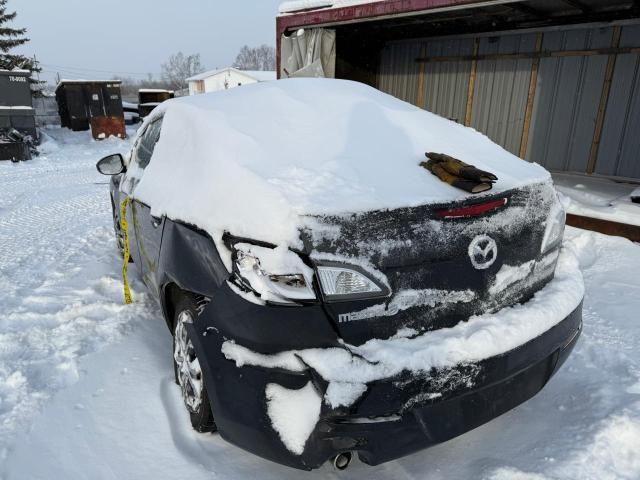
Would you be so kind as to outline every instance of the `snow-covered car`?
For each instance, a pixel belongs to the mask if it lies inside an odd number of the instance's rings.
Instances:
[[[567,358],[581,332],[584,286],[575,255],[562,245],[565,216],[546,169],[515,157],[475,131],[354,82],[319,79],[292,79],[164,102],[144,121],[128,159],[115,154],[98,162],[98,171],[110,175],[114,224],[120,248],[124,246],[120,212],[126,211],[130,251],[138,272],[159,303],[173,338],[174,373],[195,430],[218,431],[224,439],[267,459],[301,469],[314,469],[329,460],[344,469],[354,453],[372,466],[456,437],[512,409],[540,391]],[[497,175],[491,191],[473,195],[441,181],[420,165],[426,151],[444,153]]]

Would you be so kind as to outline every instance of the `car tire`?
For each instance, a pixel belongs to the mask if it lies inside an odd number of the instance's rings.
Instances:
[[[174,327],[173,336],[173,361],[176,383],[180,386],[183,402],[190,416],[192,427],[199,432],[213,432],[217,429],[210,406],[208,393],[206,387],[203,374],[186,326],[197,318],[197,314],[194,301],[187,295],[182,295],[176,303],[173,323]]]

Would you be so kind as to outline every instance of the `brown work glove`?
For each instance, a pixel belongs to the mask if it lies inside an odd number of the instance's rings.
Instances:
[[[467,164],[457,159],[445,154],[429,152],[425,154],[429,161],[430,162],[438,163],[443,168],[450,174],[462,178],[481,183],[490,183],[495,182],[498,178],[492,173],[481,170],[472,165]]]
[[[471,180],[450,174],[442,165],[442,163],[430,160],[427,162],[421,162],[420,165],[428,170],[434,175],[444,182],[471,193],[479,193],[492,189],[492,182],[479,182]]]

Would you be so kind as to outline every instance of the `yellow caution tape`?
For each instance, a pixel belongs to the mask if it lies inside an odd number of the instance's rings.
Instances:
[[[127,215],[127,208],[130,203],[130,198],[128,197],[122,201],[120,206],[121,214],[120,218],[121,226],[121,230],[124,236],[123,241],[124,245],[123,260],[123,272],[124,294],[124,298],[125,304],[132,304],[132,297],[128,279],[128,266],[130,259],[130,253],[128,229]]]

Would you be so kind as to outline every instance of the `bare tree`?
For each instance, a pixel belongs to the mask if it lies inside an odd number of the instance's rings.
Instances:
[[[188,87],[188,83],[185,79],[204,71],[199,54],[184,55],[181,51],[170,57],[168,61],[162,65],[161,70],[162,80],[173,89],[178,90]]]
[[[233,66],[241,70],[251,70],[274,71],[276,68],[276,55],[275,48],[274,48],[264,44],[262,46],[256,47],[243,46],[236,58]]]

